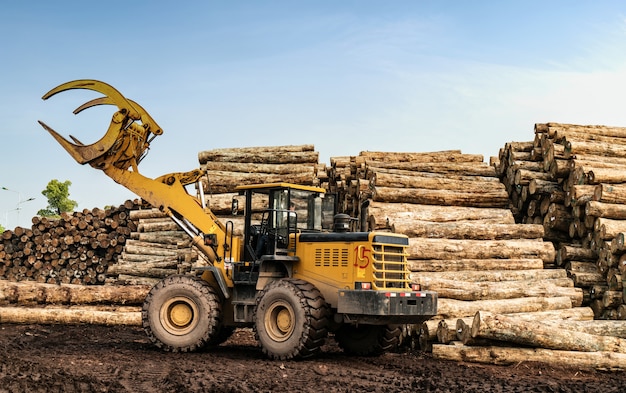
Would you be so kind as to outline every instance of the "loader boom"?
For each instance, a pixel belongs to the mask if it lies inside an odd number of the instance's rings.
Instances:
[[[203,175],[202,171],[196,170],[184,173],[170,173],[152,180],[139,172],[138,165],[148,152],[151,141],[164,132],[147,112],[137,103],[124,97],[121,93],[111,86],[103,82],[92,80],[78,80],[63,84],[51,90],[42,97],[45,100],[60,92],[73,89],[86,89],[100,92],[106,96],[85,103],[73,112],[77,114],[90,107],[97,105],[114,105],[119,109],[113,114],[109,127],[101,139],[91,145],[84,145],[75,138],[70,136],[75,143],[69,141],[43,122],[39,122],[79,164],[88,164],[96,169],[102,170],[105,174],[172,218],[192,239],[193,244],[204,254],[211,265],[225,258],[238,258],[239,247],[237,243],[227,250],[224,249],[227,232],[225,227],[210,210],[203,206],[203,201],[189,194],[184,186],[198,182]],[[233,237],[232,242],[238,243],[239,239]],[[212,242],[206,241],[213,238],[217,240]],[[233,286],[228,280],[226,286]]]

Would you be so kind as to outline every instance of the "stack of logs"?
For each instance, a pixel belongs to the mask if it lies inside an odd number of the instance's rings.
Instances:
[[[124,325],[141,325],[141,305],[150,287],[145,285],[116,285],[106,282],[109,272],[127,245],[128,237],[137,230],[137,221],[130,216],[138,205],[138,201],[126,201],[123,205],[114,208],[85,210],[80,212],[64,213],[59,219],[33,217],[31,229],[17,227],[13,230],[6,230],[0,236],[0,320],[4,323],[40,323]]]
[[[470,318],[477,312],[483,310],[507,314],[520,313],[538,319],[545,318],[548,311],[557,318],[568,313],[578,314],[582,300],[582,290],[575,288],[563,269],[548,270],[544,267],[554,265],[555,251],[552,243],[543,241],[544,229],[542,225],[530,225],[516,224],[510,208],[507,192],[496,175],[494,167],[483,162],[482,156],[462,154],[459,150],[427,153],[385,153],[363,152],[352,166],[358,168],[368,186],[368,191],[352,198],[360,201],[361,222],[364,229],[394,231],[409,236],[409,265],[412,281],[426,289],[439,292],[438,316],[423,324],[411,327],[421,348],[429,349],[434,341],[450,343],[458,318]],[[443,329],[449,326],[450,334],[443,334]]]
[[[553,242],[557,250],[556,265],[567,270],[575,285],[583,289],[585,297],[584,304],[591,306],[597,319],[626,319],[626,307],[623,294],[622,275],[626,269],[626,257],[624,249],[624,233],[626,229],[626,172],[626,128],[599,126],[582,126],[553,123],[535,124],[535,139],[530,142],[514,142],[507,144],[501,150],[496,168],[515,206],[515,217],[518,222],[543,224],[546,232],[545,239]]]
[[[101,284],[105,281],[107,268],[115,262],[117,257],[121,252],[130,233],[136,229],[136,223],[128,216],[137,203],[127,200],[123,205],[105,210],[97,208],[90,210],[86,209],[81,212],[63,213],[59,219],[33,217],[31,229],[17,227],[13,230],[6,230],[0,236],[0,279],[15,281],[31,280],[43,283]]]
[[[206,177],[202,181],[202,187],[210,209],[223,222],[232,221],[234,225],[234,233],[242,236],[243,228],[243,210],[245,206],[244,199],[235,190],[236,186],[266,183],[278,183],[285,182],[302,185],[319,186],[325,184],[327,177],[325,164],[319,164],[319,153],[315,151],[313,145],[289,145],[279,146],[233,148],[217,149],[198,152],[198,158],[201,170],[206,171]],[[268,207],[263,205],[263,200],[253,200],[253,213],[260,213]],[[238,200],[236,213],[232,211],[232,199]]]
[[[161,279],[173,274],[180,274],[189,272],[192,265],[198,258],[198,251],[192,246],[190,237],[179,228],[177,224],[166,215],[156,208],[134,210],[130,212],[130,218],[137,222],[136,231],[131,232],[116,263],[110,265],[107,271],[107,282],[124,285],[153,285]]]

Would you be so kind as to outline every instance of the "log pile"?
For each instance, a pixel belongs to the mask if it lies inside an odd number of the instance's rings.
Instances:
[[[140,284],[153,285],[161,279],[173,274],[181,274],[189,272],[192,265],[198,258],[198,252],[192,245],[189,236],[177,226],[175,222],[156,208],[134,210],[130,212],[130,218],[137,222],[136,230],[130,234],[116,263],[110,265],[107,271],[107,282],[119,285],[136,285]]]
[[[626,319],[626,306],[624,302],[622,279],[626,259],[623,248],[623,233],[626,229],[626,200],[623,196],[626,189],[626,155],[623,148],[626,144],[626,128],[599,126],[583,126],[555,123],[535,124],[535,139],[530,142],[514,142],[506,144],[501,150],[495,167],[507,189],[514,207],[516,222],[542,224],[545,230],[544,239],[552,241],[557,251],[555,262],[557,266],[565,268],[576,286],[583,289],[585,298],[584,304],[592,307],[597,319]]]
[[[111,325],[141,325],[141,305],[151,286],[141,285],[132,286],[68,284],[51,284],[28,281],[14,282],[0,279],[0,323],[45,324],[88,324]]]
[[[84,210],[80,212],[64,213],[57,219],[34,217],[30,228],[17,227],[13,230],[7,230],[0,235],[0,279],[15,281],[31,280],[43,283],[102,284],[105,280],[108,267],[115,262],[122,250],[130,233],[136,229],[136,224],[128,215],[135,208],[136,202],[127,201],[117,208]]]
[[[409,236],[409,266],[412,281],[424,289],[436,291],[439,296],[438,315],[420,326],[409,326],[408,332],[422,349],[430,349],[433,342],[449,343],[456,330],[456,321],[460,318],[470,318],[479,310],[544,318],[549,314],[556,318],[593,318],[593,313],[579,310],[583,300],[582,291],[575,287],[563,269],[544,269],[554,265],[555,251],[553,244],[543,240],[544,225],[524,225],[516,222],[511,210],[507,191],[496,175],[495,168],[483,162],[482,156],[463,154],[458,150],[426,153],[387,153],[363,152],[357,157],[331,161],[330,186],[350,185],[343,188],[344,208],[352,209],[348,213],[358,213],[361,229],[398,232]],[[441,329],[447,322],[451,330]]]
[[[208,207],[223,223],[232,222],[235,235],[243,236],[243,216],[245,204],[245,198],[234,191],[238,185],[245,185],[267,183],[280,183],[285,182],[310,186],[322,186],[327,184],[326,164],[319,164],[319,153],[315,151],[313,145],[289,145],[283,146],[250,147],[217,149],[198,152],[199,168],[207,173],[201,182]],[[267,201],[259,197],[253,200],[253,214],[258,213],[252,217],[260,219],[261,213],[268,208]],[[233,200],[237,200],[237,210],[233,212]]]
[[[626,324],[622,321],[606,321],[579,319],[577,315],[555,317],[550,315],[545,315],[541,318],[528,319],[528,314],[519,314],[506,315],[478,310],[472,319],[457,319],[456,331],[452,332],[440,322],[441,337],[451,337],[449,343],[454,345],[435,344],[432,349],[434,358],[462,361],[468,361],[492,364],[514,364],[526,361],[567,364],[571,366],[587,368],[625,370],[626,366]],[[588,315],[592,316],[593,312],[589,309]]]
[[[319,153],[314,151],[314,145],[290,145],[288,146],[277,146],[219,149],[198,152],[198,158],[201,170],[205,171],[207,175],[203,182],[204,193],[207,195],[233,193],[237,185],[287,182],[297,184],[319,186],[320,182],[318,173],[325,175],[325,166],[318,163]]]

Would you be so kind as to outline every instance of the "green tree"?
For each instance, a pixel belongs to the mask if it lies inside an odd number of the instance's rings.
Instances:
[[[78,204],[76,201],[69,199],[69,187],[72,183],[68,180],[61,182],[56,179],[52,179],[48,184],[46,189],[41,192],[48,200],[48,204],[47,208],[39,210],[37,214],[46,217],[58,217],[64,212],[71,212],[76,208]]]
[[[0,223],[0,234],[4,232],[5,230],[5,229]]]

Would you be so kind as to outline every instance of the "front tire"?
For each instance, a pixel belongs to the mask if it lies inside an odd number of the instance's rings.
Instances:
[[[400,337],[402,332],[400,326],[396,325],[350,325],[344,324],[339,328],[335,334],[335,339],[344,352],[351,355],[366,356],[375,356],[395,349],[399,346]]]
[[[306,281],[290,279],[284,279],[270,282],[257,298],[257,304],[255,314],[255,335],[261,346],[263,352],[270,358],[276,360],[286,360],[296,358],[306,358],[314,355],[319,352],[326,339],[328,331],[328,319],[329,311],[328,306],[318,289]]]
[[[205,281],[195,276],[175,275],[166,278],[156,284],[151,290],[145,299],[142,311],[142,321],[143,327],[149,339],[158,347],[166,351],[175,352],[188,352],[197,350],[211,344],[219,332],[221,321],[221,306],[219,297],[215,290]]]

